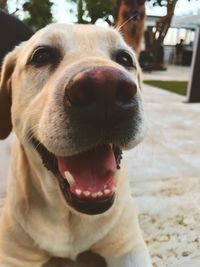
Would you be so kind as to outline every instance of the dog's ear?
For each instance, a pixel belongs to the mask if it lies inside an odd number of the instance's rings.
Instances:
[[[12,100],[11,93],[12,95],[11,88],[11,80],[12,74],[14,70],[17,56],[17,49],[13,50],[15,51],[9,53],[5,58],[3,62],[2,67],[0,79],[0,139],[5,139],[10,133],[12,129],[11,114],[11,106]]]

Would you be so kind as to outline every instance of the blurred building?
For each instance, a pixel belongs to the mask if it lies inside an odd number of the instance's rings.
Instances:
[[[190,65],[192,56],[193,44],[195,36],[195,33],[196,27],[200,26],[200,12],[196,15],[178,16],[174,16],[171,25],[170,29],[169,29],[164,41],[164,59],[166,63],[176,64],[177,63],[176,56],[176,46],[180,41],[182,39],[184,40],[183,45],[183,52],[182,59],[181,61],[182,65]],[[146,23],[146,29],[148,33],[148,39],[147,37],[148,46],[151,42],[151,36],[153,33],[155,29],[155,25],[156,21],[159,17],[160,16],[147,16]]]

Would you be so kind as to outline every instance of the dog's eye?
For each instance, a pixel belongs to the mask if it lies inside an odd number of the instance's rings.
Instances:
[[[119,51],[118,51],[115,57],[115,61],[121,65],[125,67],[135,68],[135,64],[134,63],[131,55],[127,52],[123,50]]]
[[[55,52],[53,48],[49,47],[48,47],[43,46],[36,48],[31,57],[30,62],[38,67],[43,66],[47,64],[51,63],[55,61]]]

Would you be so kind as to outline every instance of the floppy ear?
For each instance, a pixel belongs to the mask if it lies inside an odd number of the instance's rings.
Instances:
[[[15,65],[16,61],[16,50],[12,51],[14,52],[11,52],[6,56],[2,66],[2,69],[0,79],[0,139],[5,139],[10,133],[12,129],[11,114],[11,105],[12,101],[11,94],[11,77],[14,70]]]

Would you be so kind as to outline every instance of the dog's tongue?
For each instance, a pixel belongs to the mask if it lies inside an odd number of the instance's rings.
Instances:
[[[66,157],[58,157],[58,166],[59,170],[63,177],[65,177],[66,172],[69,172],[73,177],[75,181],[75,186],[82,190],[99,191],[106,187],[110,187],[114,186],[113,181],[114,175],[117,169],[115,157],[112,148],[110,144],[105,144],[94,149],[74,156]]]

